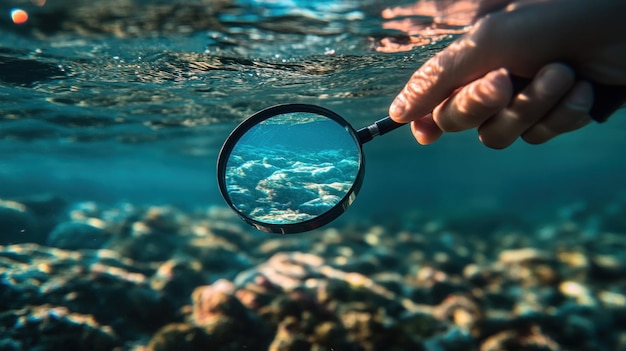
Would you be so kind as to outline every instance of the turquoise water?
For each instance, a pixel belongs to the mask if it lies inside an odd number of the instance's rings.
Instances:
[[[286,113],[273,116],[253,126],[238,137],[236,132],[232,137],[232,150],[225,148],[219,158],[225,158],[224,178],[227,198],[240,213],[249,218],[272,224],[299,223],[315,218],[329,211],[347,197],[354,185],[362,165],[361,148],[356,135],[334,120],[317,114],[307,113]]]
[[[219,148],[235,125],[256,111],[275,104],[293,102],[317,104],[336,111],[358,129],[385,115],[388,105],[416,67],[455,37],[445,36],[430,44],[394,54],[375,51],[379,38],[399,36],[403,33],[385,28],[380,13],[390,2],[323,1],[305,2],[244,1],[228,2],[190,2],[156,24],[157,14],[169,5],[164,1],[153,5],[136,1],[134,7],[108,7],[99,2],[54,2],[40,8],[28,3],[23,6],[31,12],[31,20],[22,26],[11,23],[8,14],[13,5],[10,1],[0,5],[2,35],[0,45],[0,198],[14,198],[50,192],[72,201],[167,203],[186,208],[225,205],[216,187],[215,165]],[[356,221],[386,219],[413,211],[484,213],[492,210],[511,212],[523,216],[553,214],[570,205],[603,206],[626,197],[626,160],[626,114],[622,109],[606,125],[594,125],[537,147],[518,142],[507,150],[493,151],[478,143],[475,131],[447,135],[430,147],[416,144],[407,126],[365,145],[367,168],[361,194],[346,216]]]
[[[457,22],[445,25],[435,12],[385,18],[386,8],[412,1],[288,0],[4,0],[0,2],[0,350],[123,350],[140,351],[173,350],[487,350],[504,349],[625,350],[626,262],[626,110],[620,110],[606,124],[594,124],[536,147],[519,141],[505,150],[492,150],[479,143],[476,131],[448,134],[430,146],[419,146],[405,126],[363,144],[365,172],[360,194],[343,215],[325,227],[304,234],[278,235],[261,232],[237,219],[220,194],[216,173],[219,150],[231,131],[244,119],[267,106],[286,103],[316,104],[337,112],[357,130],[385,116],[393,98],[420,64],[451,42],[465,28]],[[229,185],[242,190],[237,196],[257,192],[273,193],[272,213],[239,197],[238,207],[263,220],[284,211],[292,216],[293,187],[283,181],[294,174],[307,183],[297,213],[318,214],[345,193],[358,167],[353,150],[337,151],[354,140],[347,138],[335,143],[335,149],[313,154],[287,147],[262,156],[248,147],[239,150]],[[22,7],[29,15],[27,23],[15,24],[10,16],[13,7]],[[313,145],[326,139],[307,132],[295,141]],[[402,23],[429,30],[407,33],[397,27]],[[248,184],[239,172],[258,174],[257,184]],[[454,4],[448,0],[421,4]],[[324,166],[307,173],[312,164]]]

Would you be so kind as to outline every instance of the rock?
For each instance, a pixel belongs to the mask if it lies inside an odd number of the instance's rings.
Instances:
[[[551,338],[543,333],[539,327],[535,326],[527,330],[509,330],[498,333],[484,340],[480,346],[480,351],[491,351],[514,350],[531,350],[554,351],[559,351],[563,349]]]
[[[443,350],[474,350],[476,346],[476,338],[471,335],[468,331],[457,327],[451,327],[429,338],[423,342],[423,348],[428,351]]]
[[[47,305],[31,306],[20,309],[0,312],[0,349],[5,350],[36,350],[45,351],[68,350],[82,350],[109,351],[121,346],[122,342],[110,327],[98,324],[92,316],[72,312],[64,307]]]
[[[111,237],[103,228],[101,221],[95,220],[84,222],[75,221],[59,223],[49,235],[46,244],[55,247],[68,250],[98,249],[104,246]]]
[[[174,253],[183,243],[183,239],[173,235],[147,234],[130,237],[118,237],[108,242],[105,248],[118,252],[125,257],[142,262],[163,262],[173,257]]]
[[[162,351],[185,350],[209,350],[216,347],[214,340],[205,330],[197,326],[187,323],[173,323],[165,326],[156,332],[152,337],[147,347],[147,351]]]
[[[396,323],[397,334],[396,338],[403,345],[411,345],[411,349],[419,349],[423,342],[427,339],[446,329],[446,324],[434,317],[432,313],[419,312],[417,313],[413,313],[402,316]]]
[[[307,339],[306,335],[301,332],[298,321],[295,317],[289,316],[279,324],[278,329],[274,338],[269,347],[268,351],[290,351],[311,350],[311,343]]]
[[[418,303],[429,304],[433,305],[441,303],[448,295],[465,292],[467,287],[454,282],[450,279],[449,275],[443,272],[427,266],[424,266],[419,269],[416,275],[409,280],[411,284],[411,299]]]
[[[614,321],[614,317],[609,311],[589,306],[583,306],[575,304],[565,304],[558,309],[554,317],[554,321],[552,333],[555,335],[555,339],[566,349],[587,350],[615,350],[615,336],[614,332],[619,325]]]
[[[222,278],[231,278],[243,270],[251,266],[248,256],[240,249],[236,246],[221,238],[213,236],[204,236],[200,237],[193,237],[186,240],[180,240],[180,249],[177,251],[185,257],[191,257],[202,265],[202,269],[210,276],[215,278],[210,280]]]
[[[385,315],[383,310],[374,305],[370,305],[363,303],[347,303],[339,306],[337,313],[343,327],[346,331],[348,336],[348,340],[353,340],[366,350],[381,350],[386,349],[394,342],[391,338],[392,333],[389,333],[385,324]]]
[[[59,196],[52,194],[37,194],[16,199],[16,201],[26,206],[27,210],[36,218],[39,239],[32,241],[38,243],[44,243],[47,238],[47,234],[61,221],[66,220],[67,217],[65,211],[67,208],[67,202]]]
[[[507,265],[514,264],[529,264],[546,262],[549,258],[549,256],[546,252],[533,248],[524,248],[520,249],[515,249],[505,250],[499,253],[498,261],[502,263]]]
[[[591,264],[591,276],[596,279],[611,280],[618,279],[626,275],[626,254],[619,251],[616,247],[615,252],[594,255],[590,258]]]
[[[56,218],[48,243],[71,250],[28,244],[0,246],[0,317],[38,306],[63,306],[69,314],[86,316],[93,321],[73,330],[78,343],[81,336],[111,332],[115,342],[112,348],[130,347],[133,351],[194,349],[241,350],[305,350],[309,351],[348,350],[458,350],[482,348],[486,350],[525,349],[573,349],[606,351],[617,349],[623,344],[626,298],[623,292],[624,240],[620,233],[595,233],[592,241],[576,222],[565,226],[548,222],[547,227],[564,228],[543,236],[540,229],[535,233],[506,231],[499,235],[474,236],[453,232],[442,226],[427,229],[422,223],[410,232],[404,226],[363,224],[333,227],[308,236],[282,236],[252,235],[231,212],[201,210],[188,214],[168,206],[136,207],[125,203],[108,209],[92,202],[69,206],[65,215],[43,205],[34,210],[21,202],[0,202],[0,206],[24,223],[39,224],[41,218]],[[40,328],[21,329],[30,339],[5,328],[17,322],[0,319],[0,350],[24,350],[26,343],[39,338]],[[80,242],[88,236],[110,238],[99,245]],[[33,350],[46,350],[44,346],[35,345]]]
[[[574,299],[578,304],[585,305],[596,305],[596,299],[593,295],[588,287],[581,283],[574,281],[564,281],[559,284],[559,292],[565,296]]]
[[[346,331],[338,322],[332,321],[325,321],[320,323],[316,324],[314,333],[311,339],[313,344],[313,350],[329,350],[333,349],[340,350],[347,350],[351,349],[351,345],[347,340],[347,335]]]
[[[235,318],[243,321],[249,318],[247,310],[234,295],[234,286],[230,283],[222,283],[218,282],[211,285],[197,287],[193,292],[192,296],[193,304],[193,320],[196,325],[202,326],[209,325],[222,318],[226,317]]]
[[[69,209],[69,217],[73,220],[79,221],[81,220],[85,220],[89,218],[101,218],[102,212],[97,203],[92,201],[87,201],[83,202],[79,202],[71,205]]]
[[[211,338],[213,345],[221,350],[239,350],[253,347],[263,349],[262,345],[268,345],[271,339],[271,333],[252,312],[247,309],[234,295],[234,285],[227,281],[219,281],[211,285],[196,288],[192,295],[193,304],[191,320],[193,324],[203,329]]]
[[[169,206],[153,206],[148,208],[142,221],[150,228],[155,231],[165,234],[177,234],[179,231],[184,221],[184,217],[181,212],[174,208]]]
[[[486,286],[492,279],[491,273],[488,267],[483,267],[476,264],[469,264],[464,267],[463,273],[463,277],[471,284],[476,287],[482,288]]]
[[[42,239],[35,217],[30,213],[25,205],[14,201],[10,201],[0,200],[0,223],[2,223],[2,227],[0,230],[0,244],[4,245],[31,242],[40,243]]]
[[[78,252],[40,246],[35,244],[23,244],[0,247],[0,297],[0,310],[15,310],[31,305],[45,305],[63,306],[73,312],[92,316],[100,324],[109,325],[120,338],[132,338],[149,331],[154,331],[175,319],[176,310],[187,301],[176,301],[161,295],[158,291],[152,290],[147,277],[153,274],[153,270],[138,263],[121,257],[113,251],[103,250]]]
[[[238,299],[248,308],[257,312],[262,307],[270,304],[274,295],[280,291],[262,276],[257,276],[253,282],[249,282],[245,286],[238,289],[235,294]]]
[[[446,321],[450,321],[463,330],[470,331],[478,327],[483,318],[483,311],[479,304],[470,297],[461,295],[450,295],[439,305],[435,309],[434,314],[439,320]]]
[[[176,300],[180,300],[188,298],[196,287],[205,283],[205,276],[202,272],[202,266],[200,262],[192,259],[186,260],[174,259],[170,259],[159,266],[155,273],[150,279],[150,285],[153,290],[162,292],[164,295]]]
[[[38,217],[43,217],[52,218],[62,216],[62,211],[66,209],[68,203],[62,198],[53,194],[38,194],[19,198],[14,200],[26,206],[30,213]]]

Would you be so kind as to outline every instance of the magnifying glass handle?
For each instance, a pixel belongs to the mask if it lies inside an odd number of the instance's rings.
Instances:
[[[366,127],[359,129],[357,132],[358,137],[361,144],[371,141],[374,137],[385,134],[402,126],[407,123],[399,123],[394,121],[388,116],[381,119]]]
[[[595,83],[591,83],[594,95],[594,103],[589,113],[594,120],[601,123],[607,120],[610,116],[612,114],[626,103],[626,86],[620,86]],[[531,81],[531,79],[519,77],[520,76],[511,76],[511,80],[513,84],[514,93],[517,94],[523,90]]]

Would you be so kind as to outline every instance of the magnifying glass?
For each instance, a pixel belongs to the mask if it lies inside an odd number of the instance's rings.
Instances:
[[[218,160],[218,181],[220,190],[227,203],[243,220],[262,231],[277,233],[296,233],[308,231],[329,223],[345,211],[354,201],[363,181],[365,163],[362,146],[377,136],[387,133],[403,125],[395,122],[387,117],[357,131],[349,123],[336,113],[316,105],[300,104],[287,104],[274,106],[258,112],[241,123],[229,136],[222,148]],[[612,113],[626,102],[626,87],[593,84],[595,98],[590,114],[598,123],[606,120]],[[515,93],[520,92],[531,80],[512,76]]]
[[[343,213],[354,201],[363,181],[365,162],[362,145],[377,136],[382,135],[403,125],[387,117],[357,131],[344,119],[332,111],[316,105],[302,104],[286,104],[271,107],[256,113],[237,126],[224,143],[218,158],[218,182],[221,193],[228,204],[244,221],[262,231],[287,234],[309,231],[329,223]]]

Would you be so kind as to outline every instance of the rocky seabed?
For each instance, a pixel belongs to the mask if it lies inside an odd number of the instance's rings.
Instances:
[[[90,202],[68,203],[52,195],[0,201],[0,351],[103,350],[166,351],[172,350],[371,351],[419,350],[430,351],[467,350],[487,351],[522,350],[626,350],[626,202],[618,201],[601,207],[565,206],[547,220],[529,225],[493,210],[471,214],[439,216],[413,211],[377,224],[368,219],[297,235],[265,234],[249,228],[222,206],[186,211],[169,206],[103,205]]]

